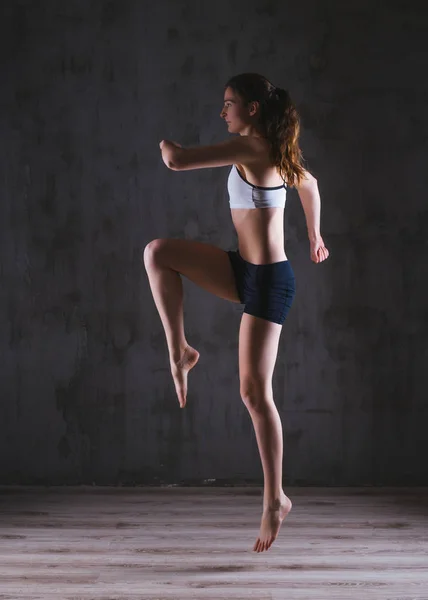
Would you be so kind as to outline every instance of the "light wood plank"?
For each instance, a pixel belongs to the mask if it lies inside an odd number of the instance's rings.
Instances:
[[[327,599],[428,600],[428,488],[284,488],[293,503],[293,509],[284,522],[277,540],[267,552],[257,554],[251,550],[258,534],[262,504],[262,488],[116,487],[62,487],[0,486],[0,600],[8,598],[79,600],[100,599],[230,599],[253,598],[274,600]]]

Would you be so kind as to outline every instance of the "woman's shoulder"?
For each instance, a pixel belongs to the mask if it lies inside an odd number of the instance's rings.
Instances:
[[[248,165],[256,165],[261,168],[265,167],[266,168],[273,167],[270,154],[271,150],[271,143],[265,138],[258,137],[254,136],[244,136],[246,140],[251,146],[254,151],[252,160],[248,160]]]
[[[276,168],[272,161],[271,154],[271,143],[268,139],[260,137],[252,136],[247,136],[249,142],[255,150],[254,159],[248,162],[246,166],[260,170],[275,170]]]
[[[271,142],[267,138],[251,135],[249,136],[244,136],[251,145],[255,148],[260,151],[261,154],[269,154],[271,147]]]
[[[270,153],[271,146],[269,141],[264,138],[253,136],[246,136],[252,139],[248,142],[252,144],[256,151],[256,156],[254,160],[242,162],[236,168],[245,179],[255,185],[271,187],[282,185],[283,181],[278,168],[272,161]]]

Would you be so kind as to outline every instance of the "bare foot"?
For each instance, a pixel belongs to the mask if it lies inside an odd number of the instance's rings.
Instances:
[[[185,407],[187,398],[187,379],[188,373],[197,363],[200,355],[198,351],[191,346],[187,345],[180,360],[176,362],[170,361],[171,365],[171,371],[173,378],[175,387],[180,405],[181,409]]]
[[[280,501],[274,506],[266,506],[263,510],[259,536],[252,550],[259,552],[269,549],[273,542],[277,536],[283,520],[292,508],[291,500],[282,492]]]

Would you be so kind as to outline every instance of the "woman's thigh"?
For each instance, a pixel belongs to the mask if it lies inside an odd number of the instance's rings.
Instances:
[[[144,250],[144,262],[147,270],[153,262],[169,267],[176,271],[207,291],[219,297],[233,302],[240,303],[233,269],[227,251],[210,244],[186,239],[161,238],[153,240],[147,244]]]
[[[279,341],[282,329],[280,324],[248,314],[244,312],[242,315],[239,333],[239,364],[240,392],[243,399],[254,395],[258,397],[265,396],[272,397],[272,378],[278,352]]]

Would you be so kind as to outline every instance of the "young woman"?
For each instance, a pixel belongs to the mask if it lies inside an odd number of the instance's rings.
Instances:
[[[282,522],[293,505],[282,489],[282,464],[283,442],[281,421],[273,399],[272,380],[282,326],[295,294],[295,280],[293,270],[284,252],[283,218],[287,187],[296,187],[302,203],[306,219],[312,261],[319,264],[329,256],[320,233],[320,198],[316,180],[302,165],[302,154],[298,144],[300,126],[299,117],[287,91],[274,86],[264,77],[255,73],[245,73],[232,77],[225,86],[224,103],[220,116],[226,121],[229,133],[239,134],[217,144],[186,149],[174,142],[163,140],[160,144],[162,159],[168,168],[179,171],[192,169],[231,166],[228,181],[229,201],[232,219],[239,240],[238,249],[226,251],[213,245],[184,239],[155,239],[144,248],[144,260],[153,296],[166,334],[172,375],[181,408],[186,404],[188,372],[195,366],[199,358],[199,352],[187,343],[183,325],[183,292],[181,274],[220,298],[245,305],[239,329],[239,363],[240,393],[253,422],[264,473],[264,498],[260,532],[253,549],[258,552],[268,549],[276,538]]]

